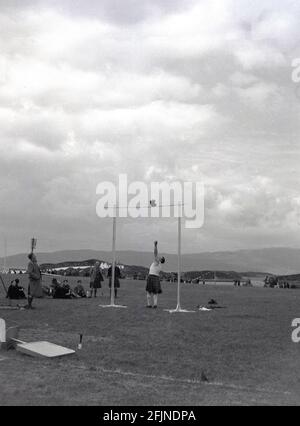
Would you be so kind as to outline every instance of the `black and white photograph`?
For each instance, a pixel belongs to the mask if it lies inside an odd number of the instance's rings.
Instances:
[[[200,407],[235,406],[300,406],[300,2],[295,0],[0,0],[0,407],[96,407],[97,423],[201,423]]]

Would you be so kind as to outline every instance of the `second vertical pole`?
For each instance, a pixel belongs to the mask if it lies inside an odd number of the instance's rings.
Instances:
[[[168,312],[172,314],[177,313],[193,313],[196,311],[192,311],[186,310],[181,308],[181,266],[182,268],[181,262],[182,252],[181,254],[182,244],[182,210],[180,210],[180,213],[178,219],[178,274],[177,295],[177,305],[176,309],[169,310],[165,310]]]
[[[112,254],[112,258],[113,256],[112,263],[111,284],[111,289],[110,287],[111,294],[111,298],[110,296],[111,301],[110,305],[100,305],[101,308],[126,308],[126,306],[120,305],[116,305],[115,302],[115,288],[116,268],[116,249],[117,229],[117,216],[113,216],[113,233]]]
[[[112,270],[111,279],[111,305],[114,306],[115,304],[115,281],[116,253],[116,242],[117,220],[116,216],[114,217],[113,218],[113,245],[112,249],[113,253]]]
[[[178,280],[177,299],[177,309],[180,310],[181,310],[181,300],[180,296],[181,292],[180,293],[181,281],[181,241],[182,237],[181,230],[181,217],[182,216],[178,217]]]

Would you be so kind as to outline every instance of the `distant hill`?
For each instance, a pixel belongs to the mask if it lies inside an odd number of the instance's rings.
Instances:
[[[206,252],[195,254],[184,254],[182,257],[182,268],[184,272],[191,271],[201,271],[205,270],[212,271],[216,270],[223,271],[235,271],[239,273],[246,271],[262,271],[269,271],[270,274],[289,275],[300,273],[300,249],[282,248],[264,248],[266,249],[244,250],[228,252]],[[37,253],[39,263],[53,263],[85,261],[87,259],[100,259],[106,262],[111,262],[111,253],[106,251],[84,250],[67,250],[50,253]],[[153,254],[149,252],[120,251],[116,254],[118,262],[127,265],[137,265],[148,268],[153,258]],[[18,254],[7,258],[7,266],[18,268],[27,266],[27,254]],[[167,259],[165,271],[177,271],[177,255],[163,253]],[[0,268],[3,263],[3,259],[0,259]]]
[[[237,273],[233,271],[194,271],[192,272],[187,272],[183,274],[184,279],[191,280],[198,279],[201,281],[210,280],[214,280],[214,279],[227,281],[228,280],[232,281],[235,280],[240,280],[242,279],[242,275]]]
[[[242,272],[239,274],[243,277],[252,278],[260,278],[264,279],[267,276],[273,275],[269,272]]]
[[[40,267],[44,270],[49,269],[59,269],[69,267],[67,268],[78,267],[89,267],[94,266],[97,261],[100,261],[101,264],[103,262],[99,259],[88,259],[90,260],[78,261],[68,261],[56,263],[40,263]]]
[[[224,280],[242,280],[242,275],[237,273],[233,271],[190,271],[182,273],[182,278],[189,281],[197,278],[201,280],[211,280],[215,279]],[[51,263],[44,264],[40,264],[42,271],[56,271],[69,269],[86,270],[85,268],[89,269],[90,267],[94,266],[97,261],[105,268],[108,268],[109,264],[99,259],[88,259],[90,260],[81,261],[73,262],[75,261],[67,262],[63,262],[55,264]],[[141,266],[133,265],[127,265],[121,264],[123,276],[130,276],[134,278],[146,279],[149,272],[149,268]],[[164,272],[163,274],[165,279],[172,279],[176,278],[178,274],[174,271],[172,272]],[[260,275],[259,273],[254,276]]]
[[[285,280],[289,282],[291,281],[295,281],[300,282],[300,274],[295,274],[293,275],[287,275],[279,276],[277,277],[281,280]]]
[[[56,273],[65,273],[72,276],[75,271],[81,276],[85,276],[90,274],[90,268],[98,261],[103,269],[107,270],[111,263],[98,259],[90,259],[83,261],[77,261],[54,263],[50,263],[40,264],[40,267],[43,272]],[[135,278],[141,278],[145,279],[150,269],[142,266],[130,265],[126,265],[118,263],[121,268],[123,277],[124,276]]]

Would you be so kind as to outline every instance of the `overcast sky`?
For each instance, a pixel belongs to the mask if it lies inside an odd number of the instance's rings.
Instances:
[[[45,251],[69,248],[111,249],[111,222],[96,217],[96,185],[103,180],[115,180],[119,173],[127,173],[130,180],[160,181],[169,178],[204,182],[206,190],[205,227],[199,230],[184,231],[184,252],[194,252],[277,246],[300,247],[300,120],[300,90],[291,78],[293,58],[300,57],[300,1],[277,0],[52,0],[0,0],[0,240],[7,236],[9,254],[29,250],[29,238],[34,235],[39,239],[38,250]],[[123,220],[119,225],[119,248],[150,251],[153,239],[159,239],[164,252],[176,252],[176,222],[163,220]]]

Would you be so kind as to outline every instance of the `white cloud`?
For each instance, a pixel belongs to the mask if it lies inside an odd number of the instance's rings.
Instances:
[[[300,35],[298,27],[299,8],[296,3],[272,1],[196,1],[183,2],[132,0],[127,4],[136,5],[135,13],[124,6],[118,12],[109,1],[84,3],[80,1],[73,10],[70,1],[0,2],[0,174],[1,178],[0,201],[5,207],[0,214],[2,230],[12,234],[17,252],[29,234],[37,229],[46,241],[57,237],[57,247],[63,247],[66,241],[85,241],[86,246],[101,244],[104,249],[110,237],[107,226],[98,222],[95,213],[95,187],[100,180],[115,180],[118,172],[127,172],[131,179],[204,179],[207,189],[207,208],[206,227],[193,239],[189,239],[187,250],[200,250],[199,241],[211,249],[255,244],[254,235],[260,236],[271,227],[277,228],[271,244],[279,243],[284,228],[292,242],[296,238],[287,232],[298,227],[298,172],[299,104],[293,93],[289,55]],[[126,249],[126,238],[142,248],[141,235],[148,234],[147,226],[143,222],[138,231],[124,227],[121,245]],[[168,238],[171,228],[166,224],[150,228]],[[105,240],[101,243],[93,236],[97,227]],[[73,221],[76,221],[78,235],[74,235]]]
[[[287,65],[287,61],[283,53],[273,46],[267,45],[263,45],[258,42],[254,43],[254,42],[245,41],[240,43],[236,50],[236,56],[239,61],[243,67],[246,71],[264,68],[282,67]]]
[[[279,97],[278,89],[275,84],[271,84],[259,82],[258,83],[246,88],[240,88],[236,90],[237,94],[239,95],[243,102],[252,104],[253,107],[258,109],[265,108],[267,103]]]
[[[258,78],[255,76],[251,74],[239,72],[235,72],[231,77],[230,79],[233,84],[242,87],[246,87],[253,84],[258,82]]]

